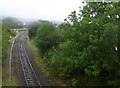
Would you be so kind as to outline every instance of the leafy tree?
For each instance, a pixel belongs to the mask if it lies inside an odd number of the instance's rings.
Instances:
[[[35,22],[31,24],[28,26],[28,34],[30,39],[35,37],[36,35],[37,30],[39,25],[39,22]]]
[[[98,2],[94,3],[87,3],[87,5],[81,11],[82,15],[81,13],[78,17],[75,11],[72,12],[66,20],[65,18],[65,22],[60,25],[59,28],[61,29],[63,37],[62,41],[59,43],[57,47],[51,49],[44,57],[48,61],[49,65],[50,66],[56,70],[57,74],[61,77],[68,77],[72,75],[76,71],[80,73],[84,73],[84,75],[97,77],[101,76],[108,80],[105,80],[105,84],[112,85],[119,85],[118,81],[120,80],[120,70],[119,72],[120,66],[120,61],[118,57],[118,37],[119,9],[118,11],[119,6],[118,3],[111,2],[107,2],[103,3],[101,2]],[[60,69],[55,69],[58,68]]]
[[[43,22],[42,21],[38,28],[35,40],[36,44],[36,45],[40,50],[42,56],[47,52],[54,46],[58,44],[60,39],[59,36],[58,31],[54,26],[54,25],[46,21]]]

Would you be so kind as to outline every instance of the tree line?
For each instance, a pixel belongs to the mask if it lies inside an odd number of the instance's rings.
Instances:
[[[41,21],[34,23],[29,26],[29,37],[34,40],[36,46],[39,50],[42,57],[44,61],[48,66],[50,73],[55,75],[57,77],[67,80],[69,80],[69,85],[73,86],[90,85],[99,85],[112,86],[110,85],[116,86],[120,85],[119,80],[120,82],[120,61],[118,52],[119,48],[118,46],[119,42],[118,37],[118,26],[120,22],[118,19],[119,19],[119,9],[120,3],[110,2],[97,2],[93,3],[87,3],[82,9],[81,7],[78,15],[75,11],[71,12],[71,14],[65,19],[63,23],[62,23],[57,27],[55,27],[52,23],[45,21]]]

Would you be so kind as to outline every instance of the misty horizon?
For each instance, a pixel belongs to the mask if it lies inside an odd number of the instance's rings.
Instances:
[[[1,12],[0,16],[5,17],[13,17],[23,19],[27,19],[40,20],[38,19],[47,20],[60,21],[60,22],[64,21],[64,19],[68,17],[69,14],[73,11],[77,11],[77,13],[79,12],[79,8],[81,5],[81,7],[83,6],[82,1],[84,0],[68,0],[64,1],[64,0],[59,1],[53,0],[50,1],[46,0],[42,1],[44,0],[29,0],[31,1],[25,0],[26,1],[22,0],[13,0],[9,1],[5,0],[2,0],[0,7],[1,8]]]

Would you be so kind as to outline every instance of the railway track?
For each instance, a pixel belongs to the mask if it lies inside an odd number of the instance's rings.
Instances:
[[[25,81],[25,86],[29,87],[28,88],[32,86],[32,87],[36,86],[40,86],[38,87],[42,88],[42,86],[37,77],[31,63],[29,59],[29,56],[27,54],[24,43],[23,39],[24,35],[23,35],[19,37],[19,55],[20,61],[22,68],[23,73]]]

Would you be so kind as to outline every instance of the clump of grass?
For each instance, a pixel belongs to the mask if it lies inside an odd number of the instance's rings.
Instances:
[[[9,80],[7,80],[3,81],[2,87],[3,86],[17,86],[17,80],[14,76],[11,81]]]
[[[8,67],[3,67],[2,70],[3,68],[2,73],[3,73],[2,76],[2,80],[3,78],[2,82],[2,86],[17,86],[17,81],[16,77],[12,77],[12,80],[10,82],[9,77],[9,71]]]

